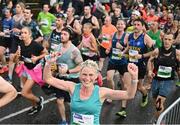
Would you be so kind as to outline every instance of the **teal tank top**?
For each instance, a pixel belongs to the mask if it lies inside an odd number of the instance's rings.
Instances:
[[[70,103],[71,111],[71,124],[97,124],[95,125],[100,124],[99,121],[99,119],[101,111],[102,104],[100,100],[99,93],[99,86],[95,85],[94,88],[92,95],[87,99],[85,100],[81,100],[80,97],[80,92],[81,84],[77,84],[76,83],[74,92],[71,98],[71,105]]]

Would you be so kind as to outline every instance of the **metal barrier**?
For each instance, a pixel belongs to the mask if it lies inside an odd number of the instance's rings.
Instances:
[[[164,125],[171,124],[180,124],[180,96],[176,101],[167,108],[159,117],[157,123],[157,125],[166,124]]]

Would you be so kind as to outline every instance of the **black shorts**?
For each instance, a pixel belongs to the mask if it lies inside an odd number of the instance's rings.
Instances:
[[[54,90],[55,94],[56,97],[59,98],[63,98],[64,100],[64,102],[70,102],[70,96],[68,92],[60,89],[55,88]],[[67,81],[71,81],[76,83],[80,83],[79,78],[73,78],[69,79],[62,77],[64,78],[59,78],[59,79]]]
[[[83,61],[85,61],[89,59],[89,60],[98,61],[99,61],[99,59],[98,55],[95,55],[91,57],[87,56],[82,54]]]
[[[144,79],[144,77],[146,74],[146,67],[147,69],[146,64],[147,63],[143,62],[138,64],[137,63],[138,69],[138,79]]]
[[[5,48],[9,48],[11,51],[12,40],[10,36],[10,38],[8,37],[0,37],[0,46],[3,46]]]
[[[127,68],[127,64],[120,65],[116,65],[111,63],[109,63],[107,69],[107,71],[112,70],[118,70],[118,72],[122,75],[126,72],[128,72]]]
[[[107,55],[105,51],[107,50],[101,46],[99,48],[100,54],[100,58],[104,58],[108,57],[108,53]]]
[[[15,53],[17,51],[18,47],[18,46],[20,43],[19,37],[17,36],[13,36],[12,39],[12,45],[10,53]]]

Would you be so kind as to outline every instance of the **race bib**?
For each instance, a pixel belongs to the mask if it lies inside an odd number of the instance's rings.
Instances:
[[[41,25],[45,27],[47,27],[49,23],[47,19],[42,19],[41,21]]]
[[[129,52],[129,61],[132,62],[139,62],[137,61],[139,60],[134,57],[139,53],[137,52],[139,51],[130,49]]]
[[[75,113],[73,113],[73,124],[84,125],[93,125],[94,123],[94,115],[86,115]]]
[[[88,48],[82,47],[81,49],[81,53],[84,55],[89,56],[90,55],[89,50]]]
[[[121,50],[116,48],[112,48],[112,59],[118,60],[122,59],[122,51]]]
[[[171,77],[172,67],[159,66],[157,76],[163,78],[170,78]]]

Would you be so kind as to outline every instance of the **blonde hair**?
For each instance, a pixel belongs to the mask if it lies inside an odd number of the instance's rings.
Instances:
[[[85,61],[80,65],[82,66],[81,70],[86,67],[93,68],[95,69],[97,73],[99,73],[99,69],[98,65],[95,61],[91,60],[87,60]]]
[[[21,8],[23,12],[25,9],[25,4],[23,2],[19,2],[15,5],[19,5]]]

